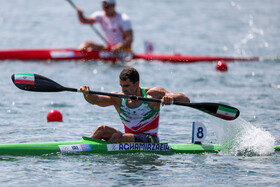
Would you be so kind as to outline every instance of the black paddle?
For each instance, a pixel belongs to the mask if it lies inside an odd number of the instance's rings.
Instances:
[[[65,87],[43,76],[37,74],[21,73],[16,73],[11,76],[13,83],[20,89],[28,91],[43,92],[58,92],[63,91],[80,92],[80,90],[78,89]],[[207,113],[225,120],[233,120],[238,117],[240,113],[238,109],[224,104],[216,103],[190,103],[180,102],[174,101],[173,104],[178,105],[185,106],[197,109]],[[122,98],[128,98],[138,100],[148,101],[161,103],[162,101],[160,99],[146,98],[130,95],[116,94],[112,93],[108,93],[96,91],[90,91],[89,94],[104,95]]]

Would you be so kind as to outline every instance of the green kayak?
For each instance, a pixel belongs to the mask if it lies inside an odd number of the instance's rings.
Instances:
[[[86,137],[82,137],[82,140],[78,141],[56,142],[29,143],[0,144],[0,155],[42,155],[46,154],[67,153],[98,154],[106,154],[129,153],[133,153],[144,152],[162,154],[189,153],[190,154],[213,153],[216,153],[224,149],[229,149],[217,144],[179,144],[157,143],[111,143],[107,142]],[[280,151],[280,145],[275,146],[275,151]]]

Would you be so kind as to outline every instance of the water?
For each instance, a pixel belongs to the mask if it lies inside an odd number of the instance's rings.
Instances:
[[[218,143],[233,142],[234,148],[229,152],[222,152],[218,154],[204,154],[200,155],[182,154],[169,156],[150,154],[112,155],[78,155],[19,156],[0,156],[0,186],[71,186],[83,185],[96,186],[206,186],[279,186],[279,153],[273,152],[273,146],[280,144],[279,137],[280,122],[279,113],[280,65],[279,61],[280,5],[276,0],[258,1],[224,1],[218,0],[208,1],[178,0],[174,1],[158,0],[149,1],[119,0],[117,6],[118,10],[126,12],[132,18],[135,38],[133,46],[135,52],[144,52],[144,40],[154,41],[157,53],[172,53],[235,56],[257,56],[265,59],[259,62],[240,62],[228,63],[229,71],[225,73],[217,72],[214,63],[201,63],[184,65],[155,62],[150,64],[142,61],[131,64],[141,73],[141,85],[147,87],[161,86],[170,91],[181,92],[189,96],[192,102],[223,102],[236,107],[241,111],[240,119],[230,122],[215,118],[194,109],[178,106],[167,106],[162,109],[160,131],[159,135],[162,142],[179,143],[191,143],[191,125],[193,121],[199,121],[205,124],[208,130],[207,143]],[[112,107],[104,108],[88,105],[79,93],[41,93],[25,92],[16,88],[12,83],[10,78],[11,74],[19,72],[29,72],[44,75],[66,86],[77,88],[83,85],[89,85],[92,89],[109,92],[120,90],[117,78],[123,67],[97,62],[80,63],[71,61],[59,62],[34,62],[6,61],[0,63],[0,84],[1,88],[0,113],[0,143],[58,141],[79,140],[82,135],[87,136],[101,123],[122,130],[118,116]],[[66,1],[0,0],[0,49],[19,48],[74,48],[87,39],[101,41],[88,26],[82,26],[78,23],[76,14]],[[46,113],[53,108],[60,110],[64,117],[64,123],[46,123]],[[100,8],[99,1],[74,1],[88,14]]]

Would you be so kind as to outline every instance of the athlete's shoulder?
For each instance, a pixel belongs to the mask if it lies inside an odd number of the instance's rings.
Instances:
[[[122,20],[126,21],[130,21],[130,17],[125,13],[117,13],[121,18]]]
[[[103,17],[105,14],[105,12],[103,11],[95,11],[97,12],[93,12],[91,15],[92,19],[93,18]]]
[[[141,89],[144,89],[146,93],[152,88],[146,87],[141,87]]]
[[[150,88],[146,93],[153,98],[161,98],[167,93],[169,92],[164,89],[165,88],[159,87],[152,87],[154,88]]]
[[[154,88],[149,88],[149,91],[152,92],[168,92],[162,87],[152,87]]]

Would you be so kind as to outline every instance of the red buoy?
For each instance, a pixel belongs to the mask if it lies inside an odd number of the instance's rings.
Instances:
[[[216,65],[216,70],[221,71],[227,71],[228,69],[227,65],[225,61],[221,60],[222,61],[218,61]]]
[[[53,109],[54,110],[50,110],[47,115],[47,121],[50,122],[61,122],[63,121],[63,117],[60,111]]]

